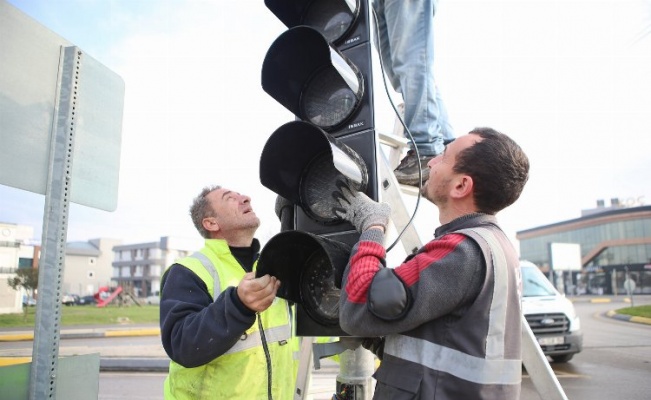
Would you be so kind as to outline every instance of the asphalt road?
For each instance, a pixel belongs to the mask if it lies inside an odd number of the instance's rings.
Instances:
[[[575,307],[581,319],[584,333],[584,350],[575,356],[572,361],[564,364],[552,364],[552,368],[568,399],[575,400],[614,399],[647,400],[651,397],[651,325],[624,321],[606,316],[608,311],[625,307],[631,305],[621,299],[614,298],[609,302],[601,302],[575,301]],[[115,373],[101,373],[100,378],[100,400],[128,399],[156,400],[163,399],[161,392],[154,389],[161,389],[166,374],[139,373],[135,374]],[[331,400],[339,367],[326,362],[322,371],[313,372],[311,392],[314,400]],[[525,369],[523,377],[521,400],[542,400]],[[651,295],[636,300],[636,305],[651,304]]]
[[[567,364],[552,364],[552,368],[568,398],[573,400],[612,399],[646,400],[651,396],[651,325],[625,321],[605,316],[608,311],[630,306],[620,298],[610,298],[608,302],[591,302],[579,297],[574,304],[581,319],[584,336],[584,350]],[[60,340],[60,356],[96,353],[101,355],[98,399],[108,400],[119,399],[163,399],[162,390],[167,361],[158,336],[150,335],[123,337],[105,337],[99,334],[89,339],[79,334]],[[322,369],[313,373],[310,393],[313,400],[331,400],[339,367],[335,364],[329,364],[326,359]],[[31,355],[32,341],[12,342],[0,342],[0,359],[11,356]],[[528,375],[524,370],[521,400],[542,400]],[[635,305],[651,304],[651,296],[641,296],[635,299]]]

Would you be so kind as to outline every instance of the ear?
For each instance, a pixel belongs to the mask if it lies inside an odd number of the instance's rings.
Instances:
[[[220,230],[220,228],[216,218],[212,217],[207,217],[202,220],[202,224],[204,228],[205,229],[210,232],[216,232]]]
[[[457,177],[455,184],[450,193],[451,197],[458,199],[466,198],[467,197],[472,196],[473,192],[474,184],[472,177],[468,175],[461,175]]]

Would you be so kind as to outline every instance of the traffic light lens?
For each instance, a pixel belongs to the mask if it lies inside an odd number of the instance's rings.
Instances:
[[[340,290],[334,285],[334,269],[324,251],[317,250],[308,258],[305,264],[305,269],[302,274],[300,285],[300,291],[302,299],[305,304],[305,309],[311,317],[322,324],[333,325],[337,325],[339,320],[339,306]]]
[[[347,5],[345,1],[341,2],[328,0],[326,1],[316,1],[305,11],[303,24],[314,28],[321,32],[327,40],[331,43],[336,41],[346,34],[351,27],[356,17]]]
[[[330,154],[326,152],[316,157],[308,167],[305,172],[301,180],[303,182],[301,195],[303,202],[306,206],[304,209],[311,217],[324,222],[335,221],[338,219],[332,210],[339,205],[332,195],[332,193],[338,190],[335,184],[337,179],[343,179],[342,175],[334,166]]]
[[[331,68],[328,68],[323,70],[313,78],[303,94],[302,101],[302,106],[306,118],[314,124],[326,130],[334,127],[340,124],[348,118],[353,112],[358,104],[358,99],[356,93],[348,87],[346,83],[336,70]]]

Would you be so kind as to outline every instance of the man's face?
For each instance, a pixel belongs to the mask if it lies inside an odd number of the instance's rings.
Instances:
[[[444,152],[436,157],[429,161],[428,165],[430,169],[429,178],[422,187],[421,194],[437,206],[441,206],[447,203],[450,192],[456,183],[454,179],[458,174],[453,171],[457,155],[465,149],[473,145],[482,138],[474,134],[468,134],[458,138],[446,146]]]
[[[209,193],[206,197],[211,205],[214,216],[205,218],[204,221],[208,220],[210,226],[214,228],[215,223],[222,232],[228,232],[241,229],[257,229],[260,224],[260,220],[254,212],[251,206],[249,197],[230,190],[225,188],[220,188]]]

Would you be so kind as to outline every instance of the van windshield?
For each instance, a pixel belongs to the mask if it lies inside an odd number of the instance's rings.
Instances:
[[[552,284],[536,267],[521,267],[523,286],[523,297],[546,296],[555,296],[557,293]]]

